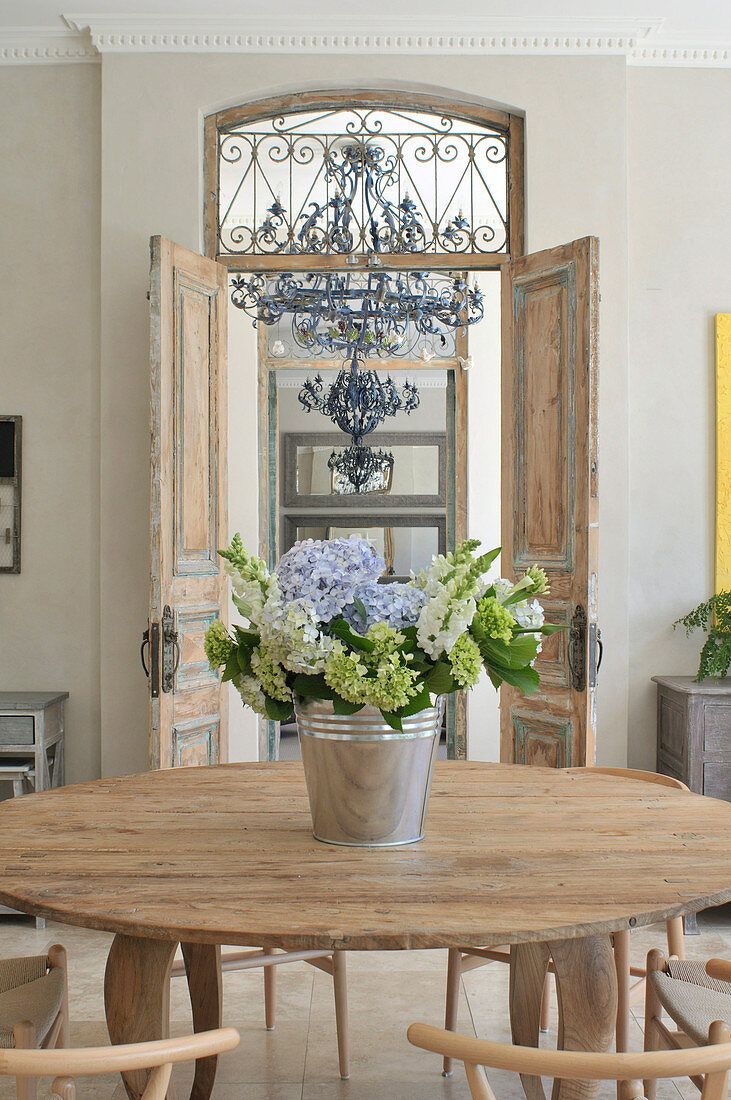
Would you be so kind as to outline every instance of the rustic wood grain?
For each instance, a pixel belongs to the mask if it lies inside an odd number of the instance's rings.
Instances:
[[[550,955],[549,945],[545,943],[520,943],[512,946],[510,952],[510,1017],[513,1042],[519,1045],[537,1047],[539,1043],[541,1008],[544,987]],[[545,1094],[540,1078],[522,1074],[521,1079],[527,1100],[545,1100]]]
[[[218,1029],[222,1026],[223,992],[221,965],[221,951],[219,945],[181,943],[190,995],[194,1030],[198,1032]],[[190,1100],[207,1100],[211,1093],[215,1079],[218,1057],[214,1054],[196,1061],[195,1071]]]
[[[171,606],[182,655],[172,690],[150,699],[150,768],[223,762],[227,757],[227,693],[217,674],[211,673],[202,648],[203,633],[216,615],[226,622],[226,578],[216,551],[228,542],[227,437],[227,379],[228,269],[156,235],[151,240],[150,306],[151,360],[150,575],[149,622],[160,622],[165,604]]]
[[[112,1044],[119,1045],[167,1038],[169,1026],[169,979],[177,943],[167,940],[141,939],[126,935],[117,935],[112,943],[105,972],[104,990],[107,1025]],[[129,1100],[139,1100],[144,1092],[150,1075],[147,1069],[133,1069],[122,1074]]]
[[[598,264],[596,238],[588,238],[510,261],[502,272],[502,496],[509,503],[502,516],[502,568],[505,576],[516,577],[533,563],[545,568],[552,589],[545,602],[549,620],[569,625],[576,608],[581,604],[588,618],[585,669],[586,689],[576,691],[572,685],[567,632],[547,641],[535,665],[541,676],[541,689],[528,699],[505,684],[501,689],[501,760],[513,762],[561,767],[593,764],[595,723],[593,668],[589,667],[588,629],[597,619],[597,561],[598,481],[596,439]]]
[[[293,762],[181,769],[84,783],[0,803],[0,902],[73,924],[168,940],[284,947],[290,949],[387,949],[485,946],[591,935],[649,923],[731,900],[731,866],[728,859],[731,805],[674,789],[598,774],[469,762],[437,762],[423,842],[389,850],[332,847],[313,840],[302,766]]]

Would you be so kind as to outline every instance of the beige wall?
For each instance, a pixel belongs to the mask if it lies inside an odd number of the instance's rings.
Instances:
[[[99,700],[99,565],[98,549],[99,377],[99,327],[100,73],[95,65],[0,67],[0,191],[3,213],[0,222],[0,334],[0,412],[23,415],[22,574],[0,576],[0,690],[69,690],[67,716],[67,772],[72,779],[94,777],[100,769]]]
[[[602,239],[602,400],[614,452],[602,472],[602,584],[608,596],[602,607],[602,624],[612,658],[606,662],[599,702],[604,736],[600,735],[602,760],[620,763],[625,759],[627,624],[627,466],[626,127],[625,123],[626,71],[623,59],[466,58],[273,56],[106,55],[103,62],[102,123],[102,454],[101,573],[102,614],[113,614],[119,627],[105,648],[102,664],[103,733],[102,768],[107,773],[145,767],[146,689],[137,664],[135,645],[146,616],[147,328],[145,301],[148,236],[160,232],[192,248],[201,243],[201,116],[219,106],[291,88],[323,86],[323,71],[330,85],[372,82],[385,86],[430,84],[458,95],[481,97],[517,106],[527,113],[527,244],[533,251],[593,232]],[[119,603],[120,585],[127,598]]]
[[[636,69],[629,73],[630,379],[630,538],[629,761],[639,767],[654,766],[655,693],[649,679],[654,674],[695,674],[702,636],[673,632],[671,622],[713,592],[714,504],[714,383],[713,314],[731,309],[731,144],[728,139],[728,121],[731,114],[731,70]]]
[[[25,572],[18,578],[0,577],[2,687],[67,687],[72,691],[70,771],[72,777],[132,770],[146,766],[146,686],[136,655],[146,616],[148,552],[147,517],[148,395],[147,320],[148,236],[159,232],[193,248],[201,245],[201,117],[219,106],[296,87],[365,84],[438,87],[457,96],[481,97],[523,109],[527,118],[527,246],[532,251],[591,233],[601,240],[600,524],[600,615],[606,648],[598,701],[600,762],[625,763],[629,682],[631,762],[651,764],[654,736],[648,676],[655,671],[692,671],[696,647],[669,633],[666,623],[707,592],[712,580],[712,395],[711,314],[729,306],[727,183],[730,165],[713,121],[728,115],[729,71],[626,69],[622,58],[459,57],[105,55],[101,68],[103,144],[99,152],[98,69],[91,65],[0,69],[4,137],[0,182],[12,215],[7,222],[0,300],[6,344],[0,379],[2,406],[26,414]],[[101,300],[97,299],[98,196],[101,163]],[[103,701],[101,740],[97,732],[98,683]],[[97,373],[97,325],[101,324],[101,358]],[[105,623],[98,669],[99,621]]]

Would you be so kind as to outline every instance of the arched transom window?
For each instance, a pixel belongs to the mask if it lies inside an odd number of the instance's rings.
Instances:
[[[411,96],[382,105],[351,94],[347,103],[333,100],[308,104],[306,96],[290,112],[237,109],[213,116],[215,148],[215,209],[207,224],[215,233],[215,254],[234,267],[236,262],[268,258],[267,267],[313,262],[314,257],[342,258],[378,254],[439,257],[497,256],[521,251],[515,245],[519,231],[516,196],[520,188],[518,165],[522,161],[521,120],[500,111],[474,109],[470,116],[422,108],[423,97]],[[213,165],[209,146],[209,179]]]

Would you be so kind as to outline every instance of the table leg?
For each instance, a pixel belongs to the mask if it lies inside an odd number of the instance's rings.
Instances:
[[[521,1045],[537,1046],[540,1020],[540,1008],[544,979],[549,956],[553,959],[559,1012],[558,1048],[570,1050],[608,1051],[614,1033],[617,1008],[617,984],[614,960],[609,934],[541,944],[521,944],[511,947],[510,1010],[513,1041]],[[598,1090],[598,1082],[555,1080],[551,1100],[593,1100]],[[539,1078],[525,1077],[522,1082],[528,1100],[546,1100]]]
[[[510,949],[510,993],[509,997],[511,1026],[513,1041],[516,1045],[538,1047],[543,993],[550,953],[548,944],[535,942],[512,945]],[[546,1100],[540,1077],[520,1075],[527,1100]]]
[[[222,989],[221,950],[219,945],[182,943],[182,947],[192,1008],[193,1026],[196,1032],[220,1028],[222,1023]],[[217,1055],[196,1061],[194,1080],[189,1100],[208,1100],[212,1093],[217,1067]]]
[[[107,961],[104,988],[106,1017],[111,1042],[115,1045],[159,1039],[168,1037],[170,973],[177,945],[174,941],[144,939],[117,934],[112,944]],[[149,1070],[139,1070],[121,1074],[129,1100],[140,1100],[149,1076]]]

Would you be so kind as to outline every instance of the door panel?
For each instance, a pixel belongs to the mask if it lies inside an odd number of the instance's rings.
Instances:
[[[150,722],[150,764],[152,768],[217,763],[227,758],[226,690],[209,668],[202,648],[205,631],[215,617],[225,618],[226,583],[216,549],[227,542],[226,412],[227,404],[226,340],[227,332],[227,269],[160,237],[151,238],[151,577],[149,614],[151,639],[159,638],[158,666],[159,685],[151,677]]]
[[[596,630],[597,552],[597,463],[596,450],[598,241],[588,238],[512,261],[502,269],[502,387],[503,479],[502,558],[504,575],[514,577],[535,563],[547,572],[552,592],[543,600],[548,620],[570,628],[544,641],[536,666],[541,678],[541,691],[527,698],[508,686],[501,687],[501,760],[554,767],[581,766],[594,761],[596,645],[589,646],[589,638]]]

